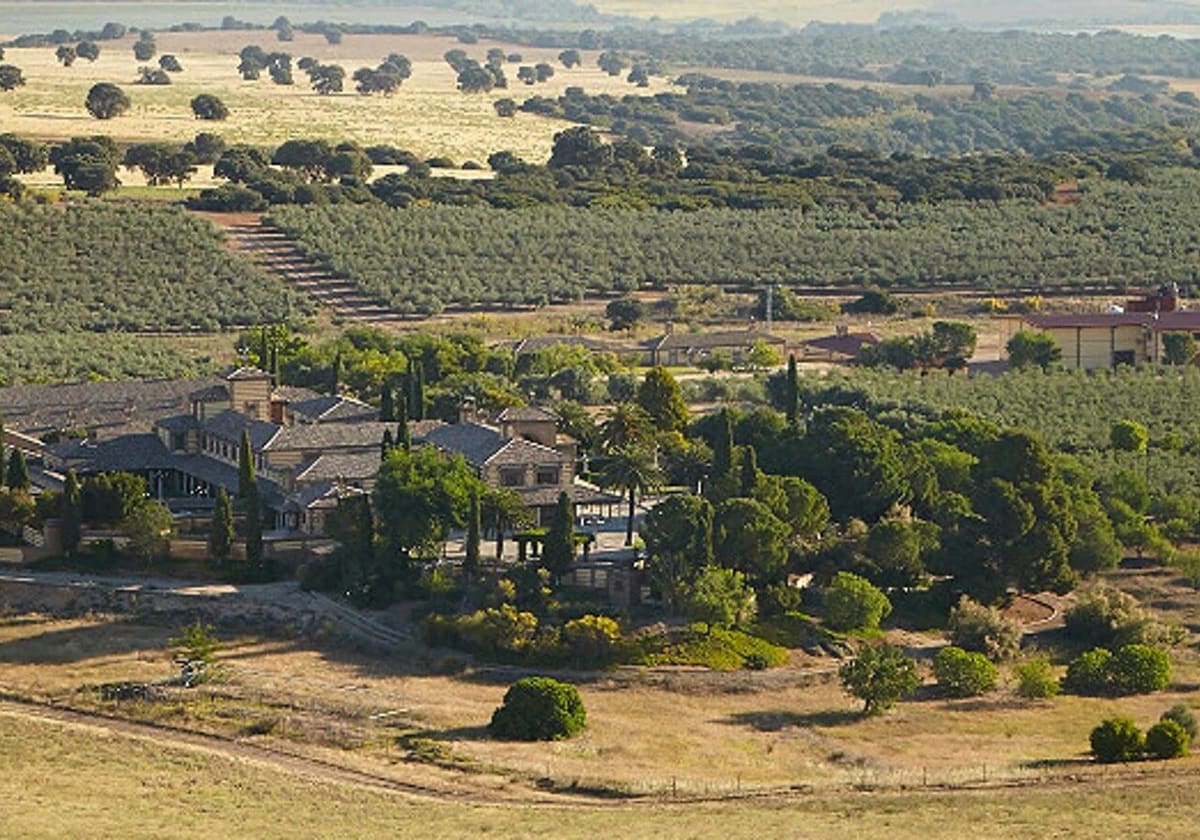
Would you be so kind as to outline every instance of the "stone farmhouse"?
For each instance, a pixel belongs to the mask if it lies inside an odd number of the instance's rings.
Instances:
[[[244,432],[250,443],[260,494],[278,532],[322,534],[326,515],[344,495],[371,491],[377,477],[385,431],[395,431],[395,423],[379,422],[377,409],[352,398],[317,394],[306,389],[275,386],[270,373],[243,366],[218,379],[194,382],[183,398],[177,382],[164,387],[175,399],[154,400],[150,388],[134,387],[125,405],[117,398],[111,411],[87,417],[95,422],[87,437],[47,445],[41,453],[46,481],[52,486],[71,468],[82,476],[122,470],[145,476],[152,494],[179,510],[204,509],[220,487],[236,493],[240,442]],[[424,421],[409,423],[413,445],[427,444],[461,456],[491,485],[516,490],[542,522],[564,490],[583,508],[610,509],[620,499],[575,479],[575,441],[558,434],[555,416],[535,408],[509,409],[490,422],[466,402],[458,422]],[[0,405],[16,431],[38,431],[48,414],[56,419],[82,416],[87,412],[88,388],[82,385],[50,395],[30,386],[19,395],[0,391]],[[152,418],[125,409],[130,404],[160,409],[170,407],[174,412]],[[99,394],[105,391],[111,383],[97,383]]]

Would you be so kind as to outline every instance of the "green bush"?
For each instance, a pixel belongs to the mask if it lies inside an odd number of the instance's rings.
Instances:
[[[892,606],[885,594],[864,578],[847,572],[839,572],[827,588],[824,595],[826,624],[832,629],[845,632],[859,630],[870,630],[877,629],[881,620],[891,614]]]
[[[994,689],[997,681],[997,668],[983,653],[969,652],[954,646],[944,647],[934,658],[933,665],[934,674],[939,687],[947,696],[954,697],[978,696]]]
[[[581,698],[575,686],[546,677],[528,677],[515,682],[506,692],[502,705],[494,711],[488,730],[496,737],[515,740],[556,740],[573,736],[585,728],[586,714]]]
[[[1106,720],[1092,731],[1090,737],[1091,751],[1098,761],[1109,763],[1134,760],[1142,753],[1145,741],[1142,733],[1131,719],[1127,717],[1118,716]]]
[[[1165,760],[1180,757],[1187,755],[1191,738],[1185,728],[1174,720],[1164,719],[1153,725],[1147,730],[1145,738],[1145,749],[1148,754],[1156,758]]]
[[[561,636],[577,666],[590,665],[608,665],[618,656],[622,642],[622,636],[619,624],[611,618],[594,615],[586,615],[567,622],[563,627]]]
[[[1081,655],[1070,663],[1061,688],[1071,693],[1085,695],[1125,695],[1149,693],[1165,689],[1170,683],[1171,672],[1169,656],[1165,651],[1142,644],[1130,644],[1120,648],[1115,654],[1103,648],[1096,648]]]
[[[1200,727],[1194,714],[1190,708],[1183,704],[1178,704],[1162,714],[1160,721],[1171,720],[1182,726],[1189,736],[1189,741],[1194,741],[1200,733]]]
[[[1083,695],[1100,695],[1107,694],[1109,690],[1108,666],[1113,654],[1108,649],[1096,648],[1082,654],[1070,662],[1062,682],[1062,689],[1069,693]]]
[[[756,667],[759,663],[771,668],[787,664],[789,654],[786,648],[775,645],[764,639],[741,631],[715,628],[708,632],[697,624],[687,629],[679,639],[656,650],[648,651],[642,661],[649,665],[687,665],[708,667],[714,670],[727,671]]]
[[[1053,673],[1049,659],[1044,654],[1030,658],[1014,667],[1014,672],[1018,680],[1017,693],[1022,697],[1028,699],[1046,699],[1056,696],[1060,690],[1059,684]]]
[[[1169,685],[1171,676],[1170,658],[1165,651],[1145,645],[1131,644],[1122,647],[1114,653],[1107,667],[1108,678],[1113,694],[1124,695],[1150,693],[1163,690]]]
[[[952,644],[964,650],[983,654],[994,661],[1014,658],[1020,649],[1022,630],[1018,622],[1004,618],[997,608],[981,605],[964,595],[949,613],[948,630]]]
[[[886,644],[875,647],[868,647],[861,650],[856,658],[843,664],[839,669],[839,678],[844,690],[864,701],[864,715],[873,715],[882,713],[900,699],[912,694],[921,683],[914,661],[905,656],[898,648]]]

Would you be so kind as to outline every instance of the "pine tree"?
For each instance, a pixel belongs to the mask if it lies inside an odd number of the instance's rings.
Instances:
[[[794,354],[790,354],[788,362],[785,403],[785,407],[788,425],[793,428],[797,425],[799,413],[799,391],[798,374],[796,358]]]
[[[470,504],[468,516],[465,555],[463,566],[464,577],[468,581],[474,580],[479,571],[480,566],[481,546],[480,500],[478,487],[472,487],[470,498]]]
[[[749,445],[744,447],[741,468],[740,496],[750,498],[753,494],[754,488],[757,482],[758,474],[756,452],[753,446]]]
[[[549,528],[545,538],[542,554],[542,564],[550,573],[556,583],[570,568],[575,558],[574,517],[573,505],[565,491],[560,493],[553,512]]]
[[[6,476],[6,483],[9,489],[28,491],[31,483],[26,460],[23,451],[14,448],[8,462]]]
[[[208,553],[210,558],[215,561],[218,567],[224,567],[230,557],[235,536],[232,506],[227,492],[222,487],[218,492],[214,514],[208,541]]]
[[[63,547],[66,554],[72,555],[78,547],[81,538],[82,520],[82,509],[81,486],[74,470],[70,470],[67,475],[62,498],[62,533]]]
[[[238,471],[238,498],[243,500],[248,498],[252,491],[256,490],[256,483],[255,472],[248,432],[245,428],[242,433],[239,450]]]

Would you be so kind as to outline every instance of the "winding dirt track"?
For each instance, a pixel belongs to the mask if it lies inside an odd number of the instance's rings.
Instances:
[[[294,754],[281,749],[237,739],[161,725],[132,721],[26,699],[0,692],[0,715],[38,722],[48,721],[69,726],[103,731],[151,742],[161,746],[202,752],[252,764],[311,780],[398,794],[413,798],[474,805],[510,805],[600,808],[621,803],[558,793],[543,793],[527,788],[507,796],[504,791],[482,790],[424,784],[348,767],[314,757]]]
[[[563,792],[547,793],[522,784],[506,791],[475,786],[436,785],[400,779],[233,738],[123,719],[22,698],[0,690],[0,716],[107,732],[154,743],[164,747],[201,752],[310,780],[448,804],[521,808],[594,809],[679,807],[706,802],[781,804],[802,799],[835,797],[843,808],[847,799],[892,795],[914,796],[991,795],[1007,790],[1017,797],[1020,789],[1069,790],[1160,785],[1169,777],[1174,784],[1189,786],[1200,779],[1200,767],[1140,770],[1133,768],[1128,772],[1081,772],[1034,780],[999,780],[966,785],[869,789],[862,786],[819,790],[802,787],[744,792],[738,795],[694,796],[666,799],[659,797],[606,798]]]

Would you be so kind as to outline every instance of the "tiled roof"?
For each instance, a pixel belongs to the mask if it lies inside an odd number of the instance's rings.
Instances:
[[[322,395],[310,389],[302,387],[282,385],[276,387],[271,394],[272,400],[281,400],[290,403],[295,403],[302,402],[320,397]]]
[[[606,342],[586,336],[572,335],[562,335],[560,336],[548,336],[532,337],[519,340],[508,345],[516,355],[527,354],[558,345],[578,346],[597,352],[613,351],[617,349]]]
[[[482,463],[495,466],[538,464],[552,464],[557,465],[562,463],[563,457],[558,451],[537,443],[523,439],[517,438],[507,440],[503,445]]]
[[[394,431],[396,424],[377,422],[360,422],[356,423],[330,423],[306,424],[289,427],[273,427],[279,431],[263,448],[268,451],[293,450],[315,451],[379,447],[383,440],[385,431]]]
[[[619,504],[623,502],[622,497],[580,484],[574,484],[566,487],[558,486],[552,486],[533,488],[515,488],[524,503],[531,507],[548,507],[556,504],[561,492],[566,490],[573,503],[577,505],[585,504]]]
[[[433,430],[438,429],[447,425],[444,421],[437,420],[408,421],[410,437],[413,441],[418,442],[425,441]]]
[[[557,422],[557,416],[550,412],[533,406],[513,407],[506,408],[499,414],[497,419],[502,422]]]
[[[480,424],[469,423],[447,424],[429,430],[423,437],[424,441],[440,449],[460,454],[473,466],[479,467],[484,464],[504,446],[506,440],[498,429]]]
[[[232,371],[224,377],[228,381],[273,379],[272,375],[256,367],[248,366],[243,366]]]
[[[125,435],[93,443],[85,441],[71,441],[49,448],[54,458],[62,460],[66,467],[81,473],[96,473],[126,471],[138,472],[157,469],[172,469],[175,465],[175,458],[156,435],[151,433]]]
[[[813,339],[803,342],[805,347],[824,352],[856,359],[861,353],[863,346],[879,344],[879,338],[873,334],[869,333],[852,333],[844,335],[831,335]]]
[[[227,409],[206,420],[202,427],[204,432],[229,442],[240,443],[242,432],[247,431],[251,448],[254,452],[262,452],[281,431],[281,427],[271,423],[253,418],[231,409]]]
[[[345,454],[341,453],[323,454],[304,465],[296,472],[296,483],[311,483],[341,479],[347,481],[360,481],[374,478],[378,473],[381,460],[378,450],[364,453]]]
[[[155,427],[166,429],[172,431],[185,431],[190,429],[199,428],[200,425],[198,420],[190,414],[180,414],[162,418],[156,421]]]
[[[156,418],[186,412],[189,407],[188,394],[217,383],[212,379],[168,380],[159,379],[16,386],[0,389],[0,411],[7,426],[28,433],[36,433],[65,428],[123,428],[130,431],[148,431]]]
[[[222,487],[232,496],[236,495],[239,485],[239,472],[237,467],[200,454],[174,456],[174,464],[175,468],[211,485]],[[256,483],[261,499],[270,507],[278,508],[284,501],[284,495],[278,486],[260,475],[256,477]]]
[[[1040,329],[1065,328],[1080,328],[1138,326],[1155,332],[1200,330],[1200,310],[1166,312],[1158,314],[1125,312],[1121,313],[1088,313],[1041,315],[1030,315],[1022,316],[1022,320]]]
[[[188,399],[192,402],[228,402],[231,398],[228,386],[224,384],[215,384],[209,387],[193,392],[188,395]]]
[[[374,420],[378,418],[378,410],[361,401],[341,396],[318,395],[304,401],[289,403],[288,410],[308,422],[348,422]]]
[[[644,346],[649,349],[663,350],[668,349],[699,350],[731,347],[736,348],[748,347],[760,339],[775,344],[786,344],[785,339],[754,329],[747,330],[707,333],[686,333],[672,332],[646,342]]]

